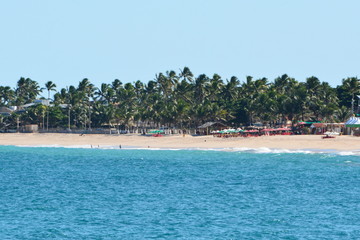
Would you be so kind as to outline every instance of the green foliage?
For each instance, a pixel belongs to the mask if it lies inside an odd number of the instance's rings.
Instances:
[[[77,87],[73,86],[63,88],[56,92],[56,84],[50,81],[45,84],[49,100],[51,91],[55,91],[54,98],[50,106],[34,106],[19,114],[22,124],[29,123],[57,127],[67,127],[69,119],[72,127],[89,129],[93,127],[98,127],[115,124],[122,125],[128,128],[142,123],[154,126],[182,127],[195,127],[207,121],[220,121],[230,126],[246,125],[258,122],[262,122],[272,125],[304,120],[343,121],[352,114],[351,107],[360,93],[359,78],[347,78],[342,81],[342,85],[332,88],[327,82],[322,82],[314,76],[307,78],[305,82],[301,82],[284,74],[271,82],[265,78],[255,79],[249,75],[242,82],[235,76],[225,80],[215,73],[211,78],[204,74],[195,77],[188,67],[183,67],[178,75],[174,70],[156,74],[155,79],[144,83],[140,81],[124,84],[116,78],[112,83],[102,83],[99,87],[95,87],[87,77],[80,81]],[[29,78],[20,78],[15,89],[5,86],[0,86],[0,106],[21,106],[34,101],[39,95],[42,90],[37,83]],[[15,121],[13,117],[6,117],[7,121]],[[15,126],[13,122],[9,125]]]

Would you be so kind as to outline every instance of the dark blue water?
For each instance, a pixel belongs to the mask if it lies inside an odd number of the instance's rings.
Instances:
[[[0,147],[0,239],[360,239],[360,158],[355,156],[344,156],[313,154],[266,154],[194,151],[105,150],[91,149],[32,148]]]

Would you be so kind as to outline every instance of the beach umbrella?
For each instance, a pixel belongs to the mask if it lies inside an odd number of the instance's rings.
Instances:
[[[227,132],[230,133],[235,133],[238,132],[234,129],[228,129]]]
[[[243,132],[248,133],[252,133],[259,132],[259,131],[254,129],[252,130],[246,130]]]
[[[277,131],[274,129],[263,129],[260,131],[264,132]]]
[[[355,128],[360,127],[360,118],[355,117],[351,117],[345,124],[346,128],[347,127]]]
[[[289,131],[292,129],[288,128],[279,128],[275,130],[279,131]]]
[[[148,132],[151,134],[157,134],[164,133],[164,130],[152,130]]]

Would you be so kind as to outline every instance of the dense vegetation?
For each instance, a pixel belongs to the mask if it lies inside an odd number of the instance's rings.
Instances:
[[[116,78],[111,84],[105,83],[96,88],[86,77],[76,86],[71,86],[63,88],[56,92],[56,85],[52,81],[47,82],[43,88],[35,81],[28,78],[20,78],[15,89],[5,86],[0,86],[0,106],[22,106],[32,102],[43,94],[42,99],[50,99],[51,91],[55,93],[50,106],[40,104],[29,107],[21,111],[14,112],[9,116],[2,116],[2,126],[16,127],[18,119],[21,124],[38,124],[44,129],[48,127],[55,128],[74,128],[89,129],[116,124],[122,128],[149,125],[153,127],[162,127],[193,128],[207,121],[220,121],[230,126],[250,125],[256,122],[260,122],[271,125],[282,124],[288,121],[317,121],[340,122],[345,121],[351,114],[352,101],[359,92],[359,79],[355,77],[343,79],[342,84],[333,89],[327,82],[321,82],[317,77],[308,77],[305,82],[300,82],[286,74],[277,78],[272,82],[265,78],[253,79],[250,75],[242,82],[236,77],[224,80],[217,73],[210,77],[203,74],[195,77],[189,68],[185,67],[178,73],[171,71],[157,74],[154,80],[144,83],[140,81],[124,84]]]

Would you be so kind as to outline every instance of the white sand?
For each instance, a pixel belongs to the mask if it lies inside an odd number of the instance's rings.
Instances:
[[[251,137],[245,138],[241,137],[233,138],[216,138],[212,136],[201,136],[195,137],[188,135],[184,137],[181,135],[158,137],[135,135],[111,135],[89,134],[82,135],[76,134],[30,133],[4,133],[0,135],[0,145],[35,146],[49,146],[53,145],[66,146],[120,146],[124,147],[163,148],[202,148],[206,149],[211,148],[260,148],[283,149],[330,149],[342,151],[355,150],[360,150],[360,138],[352,136],[338,136],[332,139],[322,139],[320,135],[304,135],[282,136],[271,136]]]

